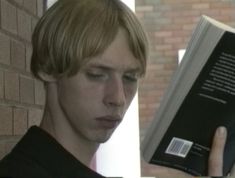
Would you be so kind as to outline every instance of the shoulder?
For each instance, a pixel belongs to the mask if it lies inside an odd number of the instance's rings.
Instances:
[[[51,178],[51,177],[45,170],[35,163],[20,155],[8,154],[10,155],[8,155],[0,161],[0,177],[23,178]]]
[[[1,160],[0,161],[0,178],[2,177],[21,178],[49,178],[52,176],[49,176],[45,169],[40,165],[35,157],[37,157],[37,155],[38,151],[34,151],[37,153],[33,154],[31,150],[33,146],[37,146],[32,140],[38,141],[36,140],[38,139],[33,137],[35,137],[34,130],[38,130],[35,128],[31,129],[29,129],[29,130],[19,141],[11,151],[8,155],[7,155]]]

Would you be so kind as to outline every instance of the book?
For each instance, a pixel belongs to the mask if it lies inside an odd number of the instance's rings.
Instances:
[[[235,160],[235,29],[208,16],[202,15],[192,34],[181,62],[173,75],[172,79],[162,99],[159,107],[141,144],[141,150],[142,156],[148,163],[174,168],[196,176],[207,176],[208,159],[215,131],[218,126],[225,126],[228,131],[227,141],[225,146],[223,174],[227,176]]]

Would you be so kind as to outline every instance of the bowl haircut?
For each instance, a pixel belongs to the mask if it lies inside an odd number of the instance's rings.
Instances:
[[[37,24],[33,33],[32,40],[33,51],[31,61],[31,71],[36,77],[40,79],[39,71],[57,78],[75,75],[83,65],[93,57],[102,54],[105,50],[113,41],[119,29],[122,28],[126,31],[128,44],[135,58],[140,62],[142,74],[145,74],[146,68],[146,61],[148,57],[148,42],[146,34],[141,24],[134,13],[122,2],[119,0],[58,0],[52,7],[47,10]]]

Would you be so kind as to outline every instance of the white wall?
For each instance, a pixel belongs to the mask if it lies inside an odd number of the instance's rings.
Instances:
[[[185,53],[185,49],[182,49],[178,50],[178,64],[180,64],[181,60],[182,60]]]
[[[47,8],[48,8],[58,0],[47,0]]]
[[[138,103],[138,99],[137,95],[136,95],[130,107],[125,116],[123,121],[117,129],[112,136],[109,141],[101,145],[97,153],[97,172],[98,172],[106,176],[112,177],[117,176],[115,177],[132,178],[140,178],[140,165],[139,134]]]

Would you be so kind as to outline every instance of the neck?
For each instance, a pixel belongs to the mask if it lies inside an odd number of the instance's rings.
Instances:
[[[84,139],[79,136],[76,133],[72,128],[68,127],[66,123],[56,123],[52,118],[51,120],[50,112],[48,112],[45,108],[44,116],[42,121],[40,127],[47,132],[53,137],[69,152],[77,159],[84,164],[89,167],[93,158],[93,157],[99,146],[99,144],[95,144]]]
[[[63,113],[59,108],[58,104],[51,99],[53,98],[49,98],[54,94],[47,93],[47,102],[45,108],[43,118],[40,127],[47,132],[53,137],[70,153],[77,159],[88,167],[90,167],[90,165],[95,154],[99,146],[99,143],[96,143],[88,140],[83,137],[74,129],[66,118],[63,114]]]

